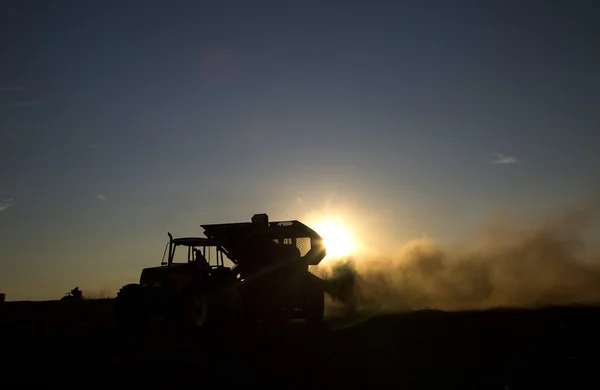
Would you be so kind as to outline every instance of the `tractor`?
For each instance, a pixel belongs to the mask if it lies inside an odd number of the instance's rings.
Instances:
[[[160,266],[146,268],[142,270],[139,282],[126,285],[120,289],[115,300],[116,325],[119,329],[138,331],[155,321],[163,321],[187,328],[209,328],[220,324],[269,322],[276,323],[294,318],[304,319],[308,324],[320,326],[324,318],[324,301],[327,284],[309,271],[309,266],[318,264],[327,255],[322,237],[312,229],[297,220],[269,222],[267,214],[255,214],[249,222],[202,225],[205,237],[187,237],[175,238],[170,234]]]
[[[81,301],[83,298],[83,292],[77,287],[75,287],[75,288],[65,294],[61,299],[61,301]]]

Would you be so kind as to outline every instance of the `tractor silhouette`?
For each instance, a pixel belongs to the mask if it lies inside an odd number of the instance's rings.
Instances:
[[[81,290],[77,287],[74,288],[74,289],[67,293],[61,299],[61,301],[77,301],[83,299],[83,294]]]

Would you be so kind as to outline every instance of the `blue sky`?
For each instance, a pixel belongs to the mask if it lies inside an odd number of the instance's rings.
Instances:
[[[0,71],[0,287],[10,299],[51,299],[74,287],[115,290],[120,285],[137,278],[142,266],[158,265],[168,230],[176,235],[201,234],[200,223],[248,220],[255,212],[267,212],[275,219],[297,219],[316,211],[338,210],[364,229],[375,230],[362,221],[376,221],[379,236],[398,243],[424,233],[443,241],[456,238],[458,232],[499,206],[532,211],[571,200],[592,184],[598,169],[600,74],[598,12],[593,2],[491,1],[237,1],[221,2],[167,1],[8,1],[3,4]]]

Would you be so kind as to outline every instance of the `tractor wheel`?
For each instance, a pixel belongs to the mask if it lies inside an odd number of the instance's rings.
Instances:
[[[136,334],[145,330],[147,325],[147,318],[144,306],[144,298],[142,288],[139,284],[129,284],[120,289],[115,300],[115,307],[114,305],[116,327],[118,332],[124,335]]]
[[[209,296],[205,292],[199,291],[189,291],[181,297],[181,301],[179,303],[179,325],[184,332],[202,330],[208,327],[212,321],[213,314]]]
[[[307,295],[306,300],[304,307],[304,312],[305,322],[310,326],[320,327],[324,321],[324,316],[325,294],[321,289],[315,288]]]
[[[193,327],[197,329],[201,329],[207,327],[209,320],[209,302],[208,298],[206,294],[199,294],[193,298],[192,303],[191,314],[192,318],[192,323]]]

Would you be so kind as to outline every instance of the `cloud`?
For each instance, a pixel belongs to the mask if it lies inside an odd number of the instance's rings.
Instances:
[[[0,212],[5,210],[12,206],[14,204],[14,200],[12,198],[8,198],[6,199],[1,199],[0,202]]]
[[[101,143],[93,143],[89,145],[90,148],[98,150],[106,149],[105,145]]]
[[[107,200],[107,196],[103,194],[98,194],[96,195],[97,199],[98,199],[102,201],[103,201]]]
[[[0,92],[12,92],[23,91],[26,89],[22,86],[0,86]]]
[[[494,153],[494,158],[492,161],[493,164],[509,164],[518,163],[522,161],[516,158],[517,157],[507,155],[500,153]]]
[[[44,99],[32,99],[34,100],[19,101],[8,104],[7,107],[16,108],[20,108],[29,107],[40,104]]]

